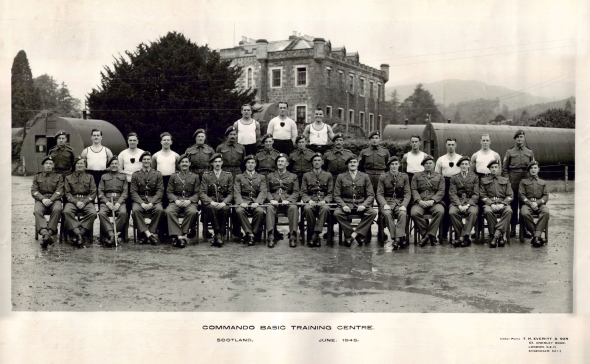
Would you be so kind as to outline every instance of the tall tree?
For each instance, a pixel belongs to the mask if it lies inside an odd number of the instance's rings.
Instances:
[[[572,105],[571,104],[570,100],[567,100],[566,104],[565,105],[565,111],[570,112],[568,113],[573,113]]]
[[[27,120],[34,116],[39,106],[39,99],[35,92],[31,70],[25,50],[21,50],[17,54],[13,61],[11,72],[11,97],[12,119],[12,127],[24,127]]]
[[[509,116],[509,109],[507,105],[505,104],[503,104],[502,107],[501,114],[505,116]]]
[[[423,88],[423,84],[419,83],[416,87],[412,95],[405,99],[401,107],[406,117],[409,121],[409,124],[424,124],[426,120],[430,120],[431,122],[444,123],[445,121],[443,116],[436,106],[434,98],[431,93]]]
[[[543,127],[566,128],[575,128],[575,114],[563,109],[550,109],[540,114],[536,115],[535,119],[536,121],[532,126]]]
[[[173,135],[178,151],[194,142],[191,136],[197,128],[207,129],[209,142],[215,144],[223,138],[225,129],[239,117],[240,105],[247,103],[253,104],[256,90],[241,90],[236,88],[236,83],[242,72],[240,67],[231,66],[231,60],[222,60],[218,52],[212,50],[207,46],[198,46],[180,33],[171,32],[148,45],[141,42],[133,52],[127,50],[124,55],[116,59],[112,67],[105,66],[101,74],[101,84],[88,95],[87,102],[92,117],[106,120],[112,123],[125,134],[131,131],[139,132],[141,139],[153,142],[158,141],[160,132],[168,131]]]

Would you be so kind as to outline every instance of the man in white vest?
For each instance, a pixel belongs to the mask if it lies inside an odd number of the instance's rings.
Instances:
[[[287,116],[288,103],[284,101],[278,102],[279,116],[276,117],[270,120],[267,129],[267,134],[272,135],[274,142],[274,148],[281,153],[289,155],[293,152],[296,139],[298,132],[296,122]]]
[[[252,118],[251,119],[252,111],[252,107],[248,103],[241,106],[242,118],[234,123],[234,127],[237,132],[237,142],[244,146],[246,152],[245,155],[256,155],[257,151],[257,143],[261,136],[259,122]]]

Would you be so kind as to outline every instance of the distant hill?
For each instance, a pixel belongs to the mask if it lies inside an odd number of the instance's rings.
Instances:
[[[559,108],[564,109],[567,101],[570,101],[574,114],[575,112],[576,101],[575,97],[572,97],[565,99],[551,102],[532,105],[529,105],[525,107],[511,110],[509,116],[511,117],[515,116],[517,117],[521,115],[525,109],[529,115],[533,117],[550,109],[557,109]]]
[[[459,80],[453,79],[423,84],[425,89],[432,93],[436,103],[440,103],[446,106],[464,101],[479,99],[484,99],[493,100],[499,97],[500,105],[506,104],[510,109],[515,109],[530,105],[553,101],[557,98],[566,98],[575,94],[575,85],[571,83],[565,82],[550,88],[555,90],[553,99],[545,97],[536,96],[530,93],[521,93],[515,90],[500,86],[489,85],[484,82],[472,80]],[[400,85],[398,86],[390,86],[385,88],[386,98],[389,99],[393,90],[397,90],[400,102],[404,100],[413,93],[416,85]],[[546,89],[544,95],[548,95]],[[535,90],[536,93],[541,90]]]

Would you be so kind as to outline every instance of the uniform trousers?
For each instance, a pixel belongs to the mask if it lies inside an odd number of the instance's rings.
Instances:
[[[298,206],[293,204],[289,205],[283,205],[279,204],[278,206],[270,205],[266,207],[266,228],[268,232],[274,230],[276,217],[278,211],[283,212],[286,210],[289,222],[289,233],[297,233],[298,226],[299,216]]]
[[[496,231],[503,235],[506,232],[513,212],[510,206],[505,206],[502,212],[501,216],[500,221],[497,221],[496,215],[492,210],[491,206],[486,205],[483,209],[483,214],[487,221],[489,234],[495,234]]]
[[[113,224],[110,222],[109,217],[112,216],[112,210],[108,208],[106,204],[100,204],[100,206],[98,214],[101,230],[109,235],[114,234]],[[126,224],[128,220],[128,215],[127,208],[125,203],[123,203],[116,212],[115,217],[116,230],[119,234],[121,232],[126,228]]]
[[[401,210],[399,205],[397,205],[387,210],[381,208],[381,212],[384,219],[387,227],[392,237],[400,238],[405,236],[405,229],[407,218],[407,211]],[[395,223],[395,219],[397,219],[397,223]]]
[[[94,179],[95,183],[95,186],[98,188],[102,175],[106,173],[106,171],[104,170],[91,170],[87,169],[86,172],[92,175]],[[65,182],[65,178],[64,176],[64,180]]]
[[[140,233],[142,233],[148,230],[148,227],[145,222],[144,218],[151,216],[151,221],[149,225],[149,231],[152,233],[156,232],[162,216],[164,210],[161,203],[154,204],[152,210],[144,210],[142,206],[138,203],[134,201],[132,205],[132,214],[134,225]]]
[[[330,212],[330,206],[326,205],[321,206],[317,204],[313,206],[308,203],[304,207],[305,218],[307,223],[308,229],[308,235],[310,228],[313,228],[313,232],[317,233],[321,233],[324,225]]]
[[[75,234],[82,233],[81,228],[91,231],[93,230],[93,224],[97,214],[95,207],[93,203],[88,203],[80,210],[74,203],[69,202],[64,206],[63,212],[65,219],[65,223],[67,231],[71,231]],[[82,217],[79,222],[76,218],[76,214],[82,212]]]
[[[243,146],[245,149],[245,156],[250,155],[256,155],[258,150],[258,146],[257,143],[252,143],[254,144],[243,144]]]
[[[509,178],[511,186],[513,193],[513,199],[510,204],[513,213],[510,220],[510,224],[515,227],[518,221],[518,214],[519,210],[523,205],[518,196],[520,181],[524,178],[528,177],[528,171],[511,170],[509,173]],[[513,233],[516,229],[512,229]]]
[[[449,190],[450,186],[450,177],[444,177],[445,181],[445,193],[442,200],[444,203],[445,213],[443,217],[442,224],[442,232],[441,239],[448,239],[448,233],[450,225],[450,221],[449,212],[450,211],[449,206],[451,205],[450,200]]]
[[[369,230],[374,219],[377,213],[373,208],[366,208],[360,213],[355,206],[351,204],[346,205],[352,209],[350,213],[345,212],[342,207],[338,207],[334,212],[334,216],[338,222],[343,231],[346,238],[349,238],[354,231],[363,237],[367,237]],[[348,217],[351,213],[359,215],[363,217],[357,226],[356,229],[353,229]]]
[[[477,206],[470,205],[466,211],[462,213],[457,206],[451,205],[449,209],[449,216],[452,225],[456,232],[463,236],[469,235],[476,221],[479,210]],[[466,222],[463,225],[462,218],[465,218]]]
[[[299,185],[300,188],[302,184],[302,179],[304,174],[310,171],[304,171],[300,172],[292,172],[296,174],[298,179]]]
[[[316,153],[319,153],[324,154],[329,148],[330,150],[330,146],[326,145],[319,145],[311,144],[307,147]]]
[[[50,206],[46,207],[41,201],[35,201],[34,210],[34,214],[36,225],[39,229],[36,233],[42,234],[44,229],[50,229],[52,233],[56,233],[60,218],[63,210],[63,206],[61,201],[58,200],[53,202]],[[45,214],[50,214],[49,222],[45,219]]]
[[[549,208],[545,205],[540,205],[536,212],[535,212],[528,206],[522,203],[521,210],[521,216],[525,223],[527,230],[534,233],[534,236],[540,237],[542,233],[547,227],[549,221],[550,215]],[[537,222],[535,225],[533,215],[534,213],[538,213],[539,217]]]
[[[197,222],[198,214],[197,204],[192,203],[185,207],[180,207],[173,202],[171,202],[168,206],[165,211],[167,220],[168,232],[170,236],[180,236],[188,233],[190,228],[194,226]],[[179,213],[184,212],[185,216],[183,220],[182,225],[180,225],[179,220]]]
[[[211,222],[215,234],[221,234],[225,232],[226,228],[227,220],[230,213],[230,209],[228,205],[227,205],[220,209],[218,209],[211,204],[207,204],[205,208],[205,213],[207,217],[207,220]]]
[[[443,218],[444,212],[444,208],[442,204],[436,203],[430,207],[424,208],[417,203],[412,206],[410,213],[412,218],[419,229],[420,233],[423,237],[427,234],[434,236],[437,236],[437,231]],[[433,215],[429,225],[424,217],[425,214]]]
[[[236,207],[235,211],[242,228],[246,233],[255,234],[259,232],[260,225],[262,224],[265,212],[263,207],[255,207],[257,208],[250,207],[244,208],[240,206]],[[248,216],[253,216],[252,225],[248,219]]]

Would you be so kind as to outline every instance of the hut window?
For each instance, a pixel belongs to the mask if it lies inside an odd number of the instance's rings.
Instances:
[[[44,153],[46,152],[47,140],[45,136],[36,136],[35,139],[35,149],[36,153]]]
[[[253,75],[252,68],[248,68],[247,75],[247,86],[248,88],[252,88],[253,84]]]

